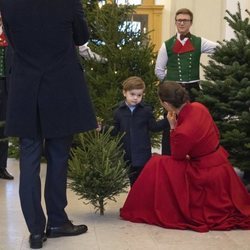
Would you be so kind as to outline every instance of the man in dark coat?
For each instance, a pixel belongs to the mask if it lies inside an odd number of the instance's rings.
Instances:
[[[67,203],[66,192],[67,170],[67,163],[73,134],[93,129],[97,127],[95,116],[80,63],[77,54],[76,47],[85,44],[89,38],[88,28],[84,16],[80,0],[55,0],[51,1],[37,0],[1,0],[0,5],[3,21],[7,37],[14,50],[14,55],[11,73],[7,112],[6,135],[20,137],[20,197],[22,210],[30,233],[30,248],[41,248],[47,237],[54,237],[78,235],[87,231],[87,225],[73,225],[69,220],[65,211]],[[46,219],[41,204],[40,162],[43,144],[45,148],[45,155],[47,162],[47,173],[45,187],[45,199],[47,214],[47,228]],[[46,236],[44,232],[46,226]]]
[[[7,170],[8,148],[8,139],[9,138],[4,135],[4,125],[6,117],[7,92],[7,83],[9,72],[11,57],[11,50],[10,45],[8,48],[8,43],[6,39],[5,35],[3,31],[1,15],[0,17],[0,178],[2,179],[9,180],[13,180],[14,178]]]

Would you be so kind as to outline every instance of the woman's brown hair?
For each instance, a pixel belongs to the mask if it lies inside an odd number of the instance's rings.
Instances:
[[[159,85],[158,92],[159,97],[162,102],[167,102],[174,106],[176,108],[178,108],[185,103],[189,101],[189,97],[188,93],[179,83],[172,81],[165,81]]]

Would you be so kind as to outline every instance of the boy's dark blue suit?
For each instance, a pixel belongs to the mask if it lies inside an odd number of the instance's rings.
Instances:
[[[50,228],[59,227],[69,221],[64,209],[67,205],[66,190],[67,160],[73,133],[90,130],[97,127],[95,116],[84,77],[83,70],[80,64],[75,45],[82,45],[88,41],[89,35],[80,0],[0,0],[0,8],[7,37],[14,50],[14,55],[11,73],[7,112],[6,135],[11,136],[21,137],[20,174],[20,193],[21,205],[28,228],[32,235],[43,234],[46,226]],[[41,206],[41,189],[39,173],[40,169],[40,159],[44,142],[47,161],[47,172],[45,188],[45,198],[47,213],[47,221]],[[62,227],[58,232],[62,236]],[[30,239],[35,240],[36,236]]]

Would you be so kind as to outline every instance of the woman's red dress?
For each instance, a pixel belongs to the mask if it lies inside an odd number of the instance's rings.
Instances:
[[[151,158],[144,168],[141,174],[130,191],[123,207],[120,212],[122,218],[128,221],[152,224],[167,228],[182,229],[191,229],[200,232],[206,232],[210,230],[250,229],[250,197],[244,186],[232,167],[227,158],[228,154],[219,144],[219,135],[218,130],[211,116],[206,108],[199,103],[192,103],[184,106],[179,115],[176,129],[171,134],[171,146],[172,156],[166,156],[156,155]]]

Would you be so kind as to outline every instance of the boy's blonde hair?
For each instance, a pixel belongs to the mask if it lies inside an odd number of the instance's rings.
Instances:
[[[122,86],[123,84],[123,91],[128,91],[136,89],[143,89],[144,92],[145,88],[145,84],[143,80],[139,77],[135,76],[132,76],[128,78],[123,82]]]

